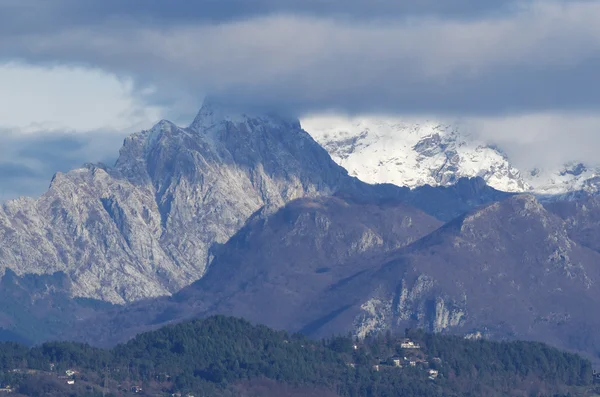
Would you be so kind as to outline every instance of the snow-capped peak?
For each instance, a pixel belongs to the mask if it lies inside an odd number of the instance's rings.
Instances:
[[[302,119],[302,127],[328,151],[335,161],[347,169],[350,174],[368,183],[391,183],[412,188],[428,184],[434,186],[445,186],[453,184],[461,177],[482,177],[490,187],[509,192],[530,192],[542,195],[558,195],[576,191],[598,192],[600,185],[600,171],[576,162],[555,170],[518,170],[499,147],[491,145],[464,131],[458,126],[448,125],[433,121],[420,122],[395,118],[379,118],[361,117],[351,118],[323,116]]]
[[[370,183],[392,183],[402,186],[415,187],[427,184],[434,186],[443,186],[452,184],[462,177],[481,177],[490,185],[498,189],[512,192],[530,190],[529,186],[522,178],[520,172],[511,165],[504,154],[466,134],[460,134],[457,128],[434,122],[412,123],[397,119],[386,119],[358,118],[346,119],[326,117],[303,119],[303,127],[330,152],[335,161],[346,168],[350,174]]]

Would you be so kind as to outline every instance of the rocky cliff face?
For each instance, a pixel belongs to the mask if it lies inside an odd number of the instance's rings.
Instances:
[[[570,237],[579,244],[589,248],[600,253],[600,198],[596,195],[586,195],[577,201],[569,200],[546,203],[546,207],[552,212],[561,217],[564,221]]]
[[[301,129],[298,122],[275,117],[238,114],[230,115],[207,102],[189,128],[181,128],[164,120],[149,130],[134,134],[125,140],[119,159],[114,167],[93,165],[55,176],[48,191],[38,200],[24,198],[5,203],[0,210],[0,269],[9,268],[20,274],[65,272],[73,279],[73,295],[119,303],[173,293],[202,276],[209,261],[212,244],[223,243],[241,227],[249,216],[263,206],[277,208],[298,197],[332,194],[350,180],[345,171],[331,160],[328,154]]]

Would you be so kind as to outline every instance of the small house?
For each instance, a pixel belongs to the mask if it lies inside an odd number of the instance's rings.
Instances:
[[[429,375],[429,379],[432,380],[436,379],[437,378],[439,374],[438,370],[433,369],[429,369],[428,373]]]
[[[415,343],[409,339],[407,339],[400,343],[402,344],[400,345],[402,349],[420,349],[420,345]]]

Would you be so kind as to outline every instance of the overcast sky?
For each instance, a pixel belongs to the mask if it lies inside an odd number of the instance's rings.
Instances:
[[[114,161],[123,136],[165,117],[183,125],[189,122],[207,93],[244,107],[249,105],[303,115],[327,111],[355,114],[371,113],[465,121],[491,142],[502,144],[518,164],[552,167],[570,159],[598,162],[600,119],[600,0],[541,1],[471,0],[118,0],[0,0],[0,199],[21,194],[40,194],[54,171],[68,169],[87,161]]]

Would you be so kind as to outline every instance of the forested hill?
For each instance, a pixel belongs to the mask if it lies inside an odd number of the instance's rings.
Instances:
[[[0,344],[0,381],[5,390],[12,390],[14,395],[39,396],[117,396],[136,395],[159,396],[183,395],[206,396],[406,396],[546,396],[593,395],[592,368],[588,361],[576,355],[562,352],[539,343],[521,342],[493,342],[427,334],[417,331],[407,331],[405,335],[395,336],[390,334],[375,336],[360,342],[346,336],[317,341],[251,324],[243,320],[218,316],[183,323],[140,335],[128,343],[106,350],[69,342],[48,343],[31,349],[12,343]]]

